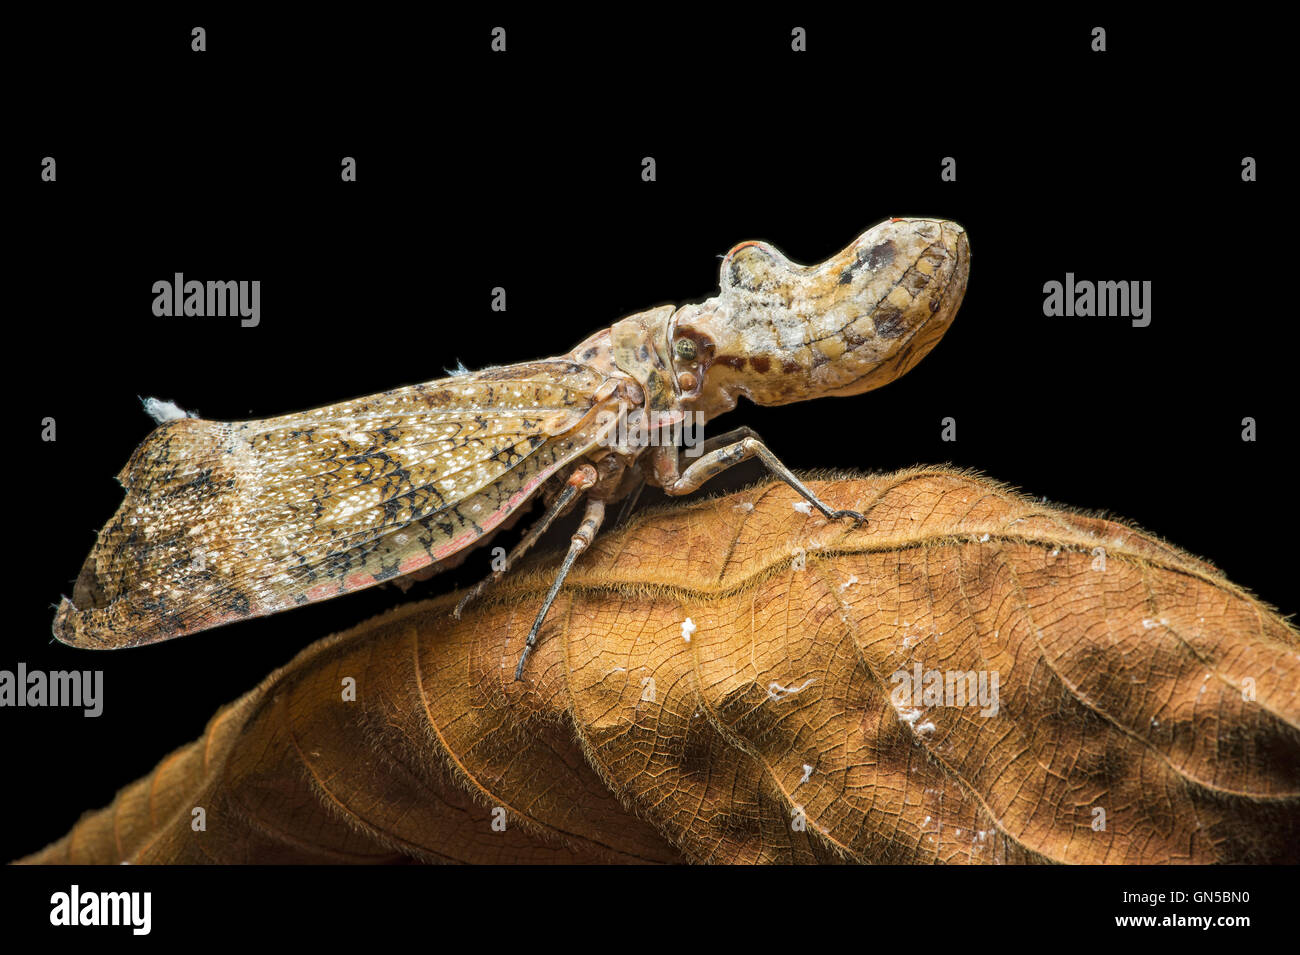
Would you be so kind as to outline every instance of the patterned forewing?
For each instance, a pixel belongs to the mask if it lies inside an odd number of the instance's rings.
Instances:
[[[552,474],[589,449],[588,431],[573,430],[594,408],[607,377],[588,366],[560,360],[489,369],[278,418],[236,423],[184,419],[162,425],[145,440],[119,476],[126,493],[121,508],[100,534],[69,601],[61,603],[54,628],[61,641],[80,646],[106,648],[148,643],[355,590],[426,567],[474,543],[516,509]]]

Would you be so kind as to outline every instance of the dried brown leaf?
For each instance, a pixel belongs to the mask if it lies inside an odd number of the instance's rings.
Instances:
[[[864,510],[871,522],[862,528],[804,513],[794,492],[778,483],[651,514],[598,541],[569,575],[523,683],[513,682],[513,664],[553,571],[553,558],[509,578],[459,623],[448,616],[455,596],[406,607],[313,646],[213,719],[205,734],[27,862],[584,862],[1038,862],[1125,863],[1298,861],[1300,833],[1300,640],[1290,625],[1209,565],[1126,525],[1039,505],[978,476],[938,468],[811,483],[831,507]],[[895,673],[914,673],[997,673],[998,707],[899,703]],[[189,826],[195,805],[207,810],[206,832]],[[344,678],[356,678],[357,702],[342,702]],[[493,830],[494,806],[504,810],[505,831]]]

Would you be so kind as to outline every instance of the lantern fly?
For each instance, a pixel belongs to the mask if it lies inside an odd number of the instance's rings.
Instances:
[[[147,644],[336,596],[454,562],[538,493],[548,509],[506,558],[507,570],[578,498],[586,498],[582,520],[526,640],[515,674],[518,679],[566,573],[601,528],[609,503],[635,496],[644,482],[682,496],[740,461],[756,457],[828,520],[863,517],[825,506],[748,428],[711,437],[692,461],[675,442],[648,440],[691,419],[697,427],[732,409],[741,395],[762,406],[861,393],[902,376],[933,347],[948,327],[965,295],[970,250],[964,229],[949,220],[892,219],[875,226],[836,256],[816,266],[798,266],[765,242],[737,244],[721,262],[719,294],[703,303],[653,308],[627,317],[556,358],[486,369],[271,419],[227,423],[172,416],[146,438],[119,475],[125,501],[103,530],[54,621],[55,637],[76,647],[105,649]],[[497,571],[462,599],[460,607],[502,573]]]

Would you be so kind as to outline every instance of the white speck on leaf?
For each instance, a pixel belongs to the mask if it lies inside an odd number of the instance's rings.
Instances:
[[[775,681],[770,684],[767,691],[770,698],[778,702],[783,700],[802,691],[815,682],[815,678],[810,678],[798,687],[784,687]]]

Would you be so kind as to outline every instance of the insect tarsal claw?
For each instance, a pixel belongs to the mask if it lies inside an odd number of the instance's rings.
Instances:
[[[838,510],[833,512],[829,516],[828,520],[837,520],[845,518],[850,518],[859,526],[866,524],[868,520],[864,514],[853,510]]]

